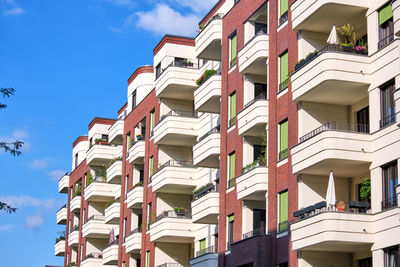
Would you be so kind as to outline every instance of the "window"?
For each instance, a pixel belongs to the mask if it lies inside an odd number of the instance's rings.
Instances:
[[[278,216],[279,220],[278,228],[278,232],[283,232],[287,230],[288,228],[288,192],[286,189],[286,191],[279,193],[279,206],[278,210],[279,214]]]
[[[202,239],[201,241],[200,239],[200,254],[204,254],[205,253],[206,245],[206,239]]]
[[[132,134],[128,133],[126,138],[127,142],[127,154],[129,151],[129,149],[131,145],[131,135]]]
[[[400,265],[400,252],[399,245],[395,246],[390,248],[384,249],[384,261],[385,267],[399,267]]]
[[[257,99],[267,99],[267,94],[266,96],[267,90],[267,85],[265,84],[259,83],[255,83],[254,88],[254,98]]]
[[[279,25],[281,25],[287,21],[288,19],[288,0],[280,0],[279,3]]]
[[[262,161],[263,157],[265,160],[265,152],[266,146],[260,145],[254,145],[253,148],[253,160],[255,161],[260,159]]]
[[[81,244],[80,259],[81,262],[83,259],[84,250],[84,246],[85,245]]]
[[[287,158],[288,156],[288,121],[287,119],[285,120],[279,124],[279,138],[278,142],[279,148],[279,153],[278,160],[280,161]]]
[[[255,35],[263,34],[267,34],[267,24],[261,23],[257,23],[256,21],[255,26]]]
[[[106,134],[102,134],[101,140],[102,138],[103,141],[107,141],[108,143],[108,135]]]
[[[132,94],[132,111],[136,106],[136,89]]]
[[[279,58],[279,91],[277,92],[280,92],[288,88],[288,76],[289,72],[288,63],[288,53],[286,50],[286,52],[282,54]]]
[[[155,69],[156,79],[161,75],[161,63],[159,63],[156,67]]]
[[[77,168],[78,164],[78,153],[76,153],[75,156],[75,168]]]
[[[124,226],[123,231],[123,237],[127,237],[129,232],[128,229],[127,218],[124,218],[124,224],[123,228]]]
[[[382,128],[391,124],[395,122],[396,119],[395,110],[394,95],[395,85],[394,81],[390,81],[381,87],[380,95],[381,109],[381,114],[380,127]]]
[[[264,209],[254,209],[253,212],[253,228],[254,234],[265,234],[266,224],[266,210]]]
[[[379,10],[379,38],[378,49],[380,49],[384,47],[394,40],[394,32],[393,17],[393,13],[391,4],[390,3],[385,6]]]
[[[150,133],[151,137],[153,135],[153,131],[155,124],[155,110],[152,110],[150,116],[151,114],[150,129]]]
[[[237,59],[237,38],[236,31],[229,36],[230,51],[229,49],[230,55],[230,59],[229,57],[230,63],[230,68],[231,68],[236,65]]]
[[[145,263],[146,267],[150,267],[150,251],[147,251],[146,254],[146,262]]]
[[[149,178],[151,178],[153,174],[153,156],[151,156],[149,160]]]
[[[229,118],[228,127],[231,127],[235,125],[236,121],[236,92],[235,92],[231,94],[229,98]]]
[[[230,246],[233,242],[234,226],[234,214],[232,214],[228,216],[228,245],[227,249],[230,249]]]
[[[384,194],[382,204],[382,210],[388,209],[397,206],[396,187],[398,184],[397,167],[397,163],[396,161],[394,162],[389,164],[383,167],[382,166],[383,184],[383,188]]]
[[[144,178],[144,170],[139,170],[139,182],[142,182],[143,184]]]
[[[228,188],[229,188],[235,185],[235,152],[232,152],[228,157],[228,167],[229,165],[228,174],[229,174],[228,179]]]
[[[288,267],[288,262],[283,262],[285,263],[281,263],[276,266],[278,267]]]
[[[129,175],[127,175],[125,179],[125,199],[127,199],[128,192],[129,180]]]
[[[148,211],[147,209],[148,215],[148,219],[147,221],[149,225],[151,223],[152,211],[152,203],[149,203],[148,206]]]
[[[372,264],[372,258],[370,257],[371,258],[367,258],[358,260],[358,267],[370,267],[374,266]]]

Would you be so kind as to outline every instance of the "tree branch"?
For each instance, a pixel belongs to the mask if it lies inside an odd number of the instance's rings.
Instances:
[[[16,156],[20,156],[22,152],[19,150],[21,149],[23,144],[25,144],[21,141],[16,141],[14,142],[8,143],[4,142],[0,142],[0,148],[4,150],[5,152],[9,152],[11,155]]]
[[[7,97],[11,97],[9,96],[14,95],[15,89],[13,88],[2,88],[1,87],[0,92],[3,96],[4,98]]]
[[[18,208],[14,208],[8,204],[0,201],[0,211],[3,210],[7,213],[15,213],[17,209]]]

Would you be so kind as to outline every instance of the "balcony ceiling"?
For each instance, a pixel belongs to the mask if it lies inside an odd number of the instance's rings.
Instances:
[[[369,172],[369,167],[370,163],[361,161],[350,160],[332,159],[328,159],[315,164],[308,168],[300,172],[304,174],[324,176],[328,177],[330,169],[333,171],[335,177],[356,177],[364,174]]]
[[[357,242],[352,242],[326,241],[328,242],[323,242],[304,248],[301,250],[318,251],[340,252],[350,253],[348,252],[367,251],[371,250],[371,246],[372,244]]]

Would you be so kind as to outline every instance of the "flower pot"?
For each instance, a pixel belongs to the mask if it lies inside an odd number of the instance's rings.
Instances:
[[[345,203],[343,201],[339,201],[337,205],[337,210],[340,212],[344,212],[345,210]]]

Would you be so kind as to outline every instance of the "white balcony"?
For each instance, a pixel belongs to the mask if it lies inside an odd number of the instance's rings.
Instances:
[[[108,224],[119,224],[120,218],[120,202],[117,202],[113,203],[105,209],[105,223]]]
[[[332,122],[323,125],[312,132],[300,138],[300,143],[291,149],[292,161],[292,170],[294,174],[301,174],[320,175],[325,176],[329,174],[330,170],[334,170],[335,176],[348,177],[355,177],[367,171],[372,160],[371,135],[362,133],[346,131],[344,129],[348,127],[348,124],[341,124],[336,122]]]
[[[240,136],[256,136],[261,137],[265,134],[266,130],[266,126],[268,122],[268,101],[266,97],[265,93],[258,96],[251,101],[245,105],[245,108],[237,114],[238,128],[238,132]]]
[[[62,177],[61,178],[58,182],[59,186],[59,193],[68,193],[69,183],[69,175],[68,173],[66,174]]]
[[[125,238],[124,247],[125,245],[125,252],[131,254],[140,254],[142,238],[142,233],[136,229],[130,233],[130,235]]]
[[[196,58],[201,58],[213,60],[221,60],[221,52],[222,30],[222,19],[217,17],[207,23],[207,24],[201,31],[196,38]]]
[[[338,46],[330,46],[321,50],[317,56],[307,61],[292,74],[291,79],[292,88],[293,96],[292,94],[293,101],[297,102],[304,101],[329,104],[351,105],[359,101],[368,96],[367,92],[371,78],[369,65],[369,57],[353,52],[346,53],[342,52],[334,52],[345,49]]]
[[[304,30],[322,33],[331,31],[332,25],[342,25],[346,24],[355,25],[367,24],[365,14],[369,7],[369,2],[362,0],[325,0],[321,1],[309,0],[297,0],[290,6],[291,10],[292,26],[293,30],[297,31]]]
[[[67,207],[64,205],[57,213],[57,224],[64,225],[66,224],[67,218]]]
[[[97,144],[96,144],[91,147],[87,153],[86,157],[86,161],[87,165],[102,165],[106,164],[111,160],[121,156],[122,150],[122,146],[109,145]]]
[[[155,144],[162,145],[188,146],[192,146],[196,142],[197,134],[197,125],[198,123],[197,114],[195,113],[183,111],[172,111],[162,117],[160,122],[155,126],[154,131],[154,140]]]
[[[85,188],[84,197],[85,197],[85,201],[106,202],[110,201],[115,199],[115,194],[117,187],[120,187],[121,185],[105,183],[106,182],[99,182],[93,181],[92,183]]]
[[[371,245],[374,243],[374,234],[373,215],[369,214],[361,214],[342,212],[324,212],[299,221],[290,225],[291,231],[292,250],[321,250],[335,252],[351,252],[360,251],[366,249],[370,250]]]
[[[135,164],[139,163],[142,164],[144,163],[145,151],[145,141],[136,141],[133,145],[129,150],[129,154],[128,161],[129,159],[129,164]]]
[[[103,267],[102,260],[102,259],[99,255],[99,258],[87,258],[82,261],[80,265],[82,267]]]
[[[103,265],[117,265],[118,263],[118,250],[119,246],[117,242],[115,244],[109,245],[102,251],[102,261]]]
[[[206,253],[204,254],[191,259],[190,260],[190,267],[213,267],[218,266],[218,253],[214,252],[216,253]]]
[[[166,163],[160,167],[158,171],[151,177],[152,188],[153,192],[162,193],[192,194],[193,191],[196,186],[196,177],[197,169],[192,167],[192,162],[176,161],[171,160]]]
[[[79,230],[75,230],[71,232],[70,232],[68,236],[68,246],[73,247],[74,247],[78,246],[79,242]]]
[[[220,73],[212,76],[200,85],[194,92],[194,100],[195,110],[199,112],[216,113],[220,113],[220,106],[221,88],[222,82]]]
[[[198,140],[198,141],[193,147],[193,161],[195,166],[200,167],[215,168],[219,168],[220,144],[220,131],[219,127],[214,128]]]
[[[122,169],[122,161],[120,160],[116,160],[108,169],[107,167],[106,173],[107,179],[107,183],[115,184],[119,184],[121,183]]]
[[[236,178],[237,190],[237,196],[238,200],[256,200],[265,201],[265,195],[268,189],[268,168],[264,166],[258,166],[248,170],[243,174]]]
[[[196,64],[191,63],[185,64],[172,62],[161,74],[155,81],[156,95],[159,98],[167,98],[187,100],[193,100],[193,92],[197,86],[195,82],[198,78],[199,75],[199,71]]]
[[[128,210],[129,209],[137,209],[142,207],[143,199],[143,186],[139,186],[139,185],[133,188],[128,192],[126,201]]]
[[[239,51],[238,56],[238,60],[239,72],[242,74],[249,74],[266,77],[267,75],[267,59],[269,55],[269,38],[268,34],[262,32],[257,34],[245,44],[245,46]]]
[[[70,211],[73,212],[78,212],[80,210],[81,206],[81,195],[78,195],[74,197],[73,198],[70,202]]]
[[[123,136],[124,124],[124,120],[120,119],[119,119],[110,127],[109,132],[109,142],[112,144],[118,145],[122,145],[123,143]]]
[[[182,215],[176,215],[174,211],[167,211],[156,217],[156,221],[150,225],[150,242],[159,242],[182,243],[193,243],[195,235],[194,226],[190,217],[188,214]]]
[[[191,204],[192,210],[192,219],[193,223],[212,224],[218,224],[219,206],[219,192],[217,192],[212,189],[212,191],[206,192],[202,195],[198,196]]]
[[[99,238],[108,239],[110,234],[111,228],[114,226],[105,223],[105,217],[101,215],[94,215],[89,218],[87,222],[83,225],[82,230],[82,234],[84,238]]]
[[[58,241],[55,245],[55,256],[64,256],[65,252],[65,240],[62,240]]]

